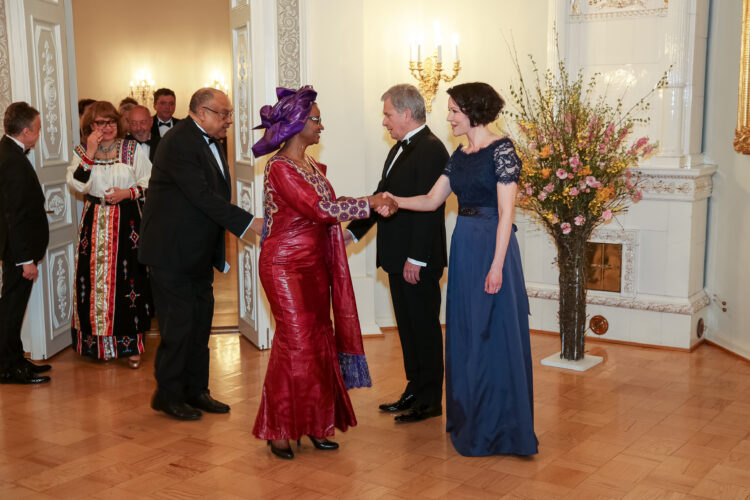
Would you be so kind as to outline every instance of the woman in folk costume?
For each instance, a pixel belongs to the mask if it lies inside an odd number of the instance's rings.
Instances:
[[[109,359],[127,357],[129,366],[134,369],[140,367],[140,355],[144,350],[143,335],[149,328],[153,309],[149,282],[146,269],[137,259],[143,195],[149,181],[151,166],[147,153],[133,140],[124,140],[120,116],[112,104],[104,100],[89,105],[82,118],[82,144],[74,149],[73,161],[67,172],[67,183],[72,189],[83,194],[85,203],[79,229],[74,296],[75,305],[72,321],[72,341],[74,349],[80,354],[98,359]]]
[[[347,389],[372,385],[364,353],[355,301],[340,222],[369,217],[371,208],[386,216],[396,206],[382,195],[359,198],[345,197],[336,198],[333,188],[325,176],[326,166],[306,155],[306,147],[318,143],[323,127],[314,89],[307,85],[297,91],[277,88],[278,104],[262,106],[260,113],[265,134],[252,148],[256,158],[280,149],[266,164],[264,180],[264,225],[259,263],[260,279],[270,303],[276,327],[260,405],[253,432],[256,437],[268,440],[273,454],[290,460],[294,456],[289,441],[308,435],[316,449],[327,450],[336,449],[338,444],[326,438],[334,435],[334,427],[344,431],[357,424]],[[331,322],[331,304],[334,318]]]

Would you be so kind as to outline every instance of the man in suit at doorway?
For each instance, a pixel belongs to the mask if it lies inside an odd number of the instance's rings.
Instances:
[[[353,222],[348,225],[347,239],[360,239],[377,221],[377,264],[388,273],[390,291],[403,353],[405,372],[408,383],[398,402],[380,404],[381,411],[396,413],[405,412],[395,417],[396,423],[415,422],[442,414],[443,351],[442,330],[439,317],[441,300],[440,279],[447,261],[444,219],[444,204],[433,212],[414,212],[405,210],[388,219],[374,215],[368,219]],[[387,191],[398,196],[412,196],[426,194],[441,175],[448,159],[448,154],[443,144],[426,126],[425,102],[413,85],[401,84],[392,87],[382,95],[384,119],[383,123],[396,143],[388,154],[376,192]]]
[[[166,88],[160,88],[154,92],[153,101],[153,105],[156,113],[153,117],[153,123],[151,133],[151,137],[163,137],[165,133],[171,129],[180,119],[173,117],[175,111],[176,103],[176,97],[173,90]]]
[[[180,420],[196,420],[202,417],[201,411],[212,413],[228,413],[229,406],[214,399],[208,390],[210,356],[208,345],[214,307],[212,266],[224,272],[229,269],[225,259],[225,229],[240,237],[249,229],[260,233],[263,221],[231,203],[232,184],[226,159],[215,142],[227,134],[233,115],[231,103],[225,94],[215,89],[205,88],[197,91],[191,98],[188,117],[176,124],[170,133],[161,138],[152,169],[143,215],[139,260],[150,267],[152,292],[155,300],[161,339],[155,358],[157,389],[152,401],[152,407]]]
[[[147,148],[149,160],[153,163],[155,156],[156,149],[160,139],[159,135],[152,132],[153,119],[149,111],[145,106],[138,105],[131,108],[127,119],[129,131],[125,138],[136,140],[140,147]]]
[[[16,102],[7,107],[4,117],[5,134],[0,141],[0,222],[7,237],[0,248],[2,263],[2,291],[0,297],[0,383],[33,384],[49,382],[51,377],[39,374],[50,369],[50,365],[36,365],[25,359],[21,336],[21,328],[33,285],[39,274],[37,264],[44,256],[49,239],[49,230],[45,206],[45,197],[34,169],[26,156],[29,150],[35,146],[40,134],[41,125],[39,112],[24,102]]]

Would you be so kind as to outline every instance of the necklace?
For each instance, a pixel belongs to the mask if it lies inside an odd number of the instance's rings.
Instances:
[[[110,145],[105,147],[100,144],[99,146],[98,144],[98,151],[104,154],[106,154],[110,153],[114,150],[117,145],[117,141],[116,141],[111,144]]]

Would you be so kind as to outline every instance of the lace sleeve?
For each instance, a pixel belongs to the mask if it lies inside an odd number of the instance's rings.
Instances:
[[[495,168],[495,175],[497,182],[503,184],[518,183],[520,177],[521,165],[520,159],[516,153],[515,148],[511,140],[506,138],[500,141],[493,153],[493,157]]]

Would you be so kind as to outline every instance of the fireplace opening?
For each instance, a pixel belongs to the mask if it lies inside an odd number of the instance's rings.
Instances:
[[[587,242],[586,254],[587,264],[587,289],[620,293],[621,287],[622,249],[622,244]]]

